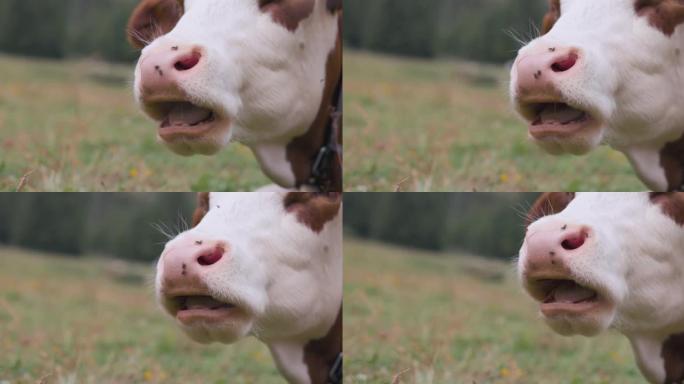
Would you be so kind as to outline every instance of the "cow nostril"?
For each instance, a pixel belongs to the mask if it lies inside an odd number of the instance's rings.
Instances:
[[[586,231],[581,231],[566,238],[562,241],[561,246],[566,250],[575,250],[583,246],[585,242],[587,235]]]
[[[570,54],[557,60],[552,64],[551,69],[555,72],[564,72],[569,70],[575,66],[578,60],[578,55],[575,53],[570,53]]]
[[[193,68],[200,62],[201,58],[201,54],[197,52],[193,52],[183,56],[174,64],[175,69],[179,71],[185,71],[189,70]]]
[[[220,247],[217,247],[212,250],[199,256],[196,261],[201,265],[204,266],[212,265],[219,261],[222,257],[224,253],[224,249]]]

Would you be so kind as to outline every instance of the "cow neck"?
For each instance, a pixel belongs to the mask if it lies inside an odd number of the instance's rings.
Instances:
[[[335,321],[324,337],[317,339],[299,340],[301,339],[268,342],[268,345],[278,368],[283,375],[290,383],[331,384],[342,384],[342,307],[341,305]]]
[[[338,18],[338,33],[334,47],[329,54],[326,64],[326,77],[320,106],[317,115],[306,133],[290,141],[286,148],[286,158],[290,165],[295,178],[295,184],[297,188],[307,187],[318,191],[331,192],[342,192],[342,106],[343,102],[342,47],[340,33],[342,29],[342,18],[341,14]]]
[[[340,306],[337,317],[333,325],[326,336],[320,339],[309,341],[304,347],[304,360],[307,365],[312,384],[342,384],[342,306]]]
[[[680,327],[681,329],[677,330],[671,329],[666,332],[657,332],[626,335],[630,341],[636,358],[637,363],[641,372],[650,382],[670,384],[675,383],[680,383],[684,381],[684,327]]]
[[[684,187],[684,135],[677,140],[666,144],[660,151],[660,164],[663,169],[664,170],[668,185],[668,190],[672,191],[676,190],[681,191]]]

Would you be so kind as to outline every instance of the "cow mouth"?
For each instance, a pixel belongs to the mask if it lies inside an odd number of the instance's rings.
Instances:
[[[604,302],[603,297],[598,290],[570,279],[538,279],[529,283],[528,288],[529,292],[539,303],[542,314],[548,317],[559,315],[580,315],[592,311]]]
[[[239,309],[235,304],[219,300],[211,296],[205,295],[189,295],[187,296],[177,296],[169,298],[171,306],[171,312],[181,322],[187,324],[198,320],[209,321],[219,321],[231,316],[235,311]]]
[[[593,117],[591,113],[578,107],[559,101],[553,101],[551,102],[521,103],[520,108],[523,116],[529,121],[529,133],[535,140],[564,139],[570,138],[596,125],[597,119]]]
[[[186,100],[173,100],[171,101],[162,101],[146,103],[145,108],[146,112],[155,120],[159,122],[158,130],[158,134],[161,139],[167,142],[171,142],[179,140],[184,140],[189,141],[203,138],[210,132],[222,124],[223,120],[215,109],[207,106],[195,104]]]

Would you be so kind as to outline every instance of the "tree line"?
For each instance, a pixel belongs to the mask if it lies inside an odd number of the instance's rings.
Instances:
[[[140,0],[29,0],[1,0],[0,5],[0,51],[15,54],[51,58],[92,57],[110,61],[133,61],[137,56],[137,52],[127,44],[126,24],[132,10]]]
[[[194,194],[168,193],[90,193],[86,194],[72,193],[58,194],[0,194],[0,244],[3,244],[76,256],[94,254],[138,261],[149,261],[157,258],[167,238],[162,232],[174,235],[184,227],[183,220],[189,220],[194,207]]]
[[[524,214],[539,194],[531,193],[416,193],[410,194],[370,193],[345,194],[344,223],[347,234],[405,246],[438,251],[455,249],[483,256],[505,259],[509,259],[516,254],[522,242],[525,231],[524,224]]]
[[[503,62],[513,59],[521,44],[517,40],[528,40],[537,34],[536,29],[547,9],[546,0],[372,0],[345,0],[344,40],[346,45],[353,48],[410,56],[427,57],[450,56],[488,62]]]

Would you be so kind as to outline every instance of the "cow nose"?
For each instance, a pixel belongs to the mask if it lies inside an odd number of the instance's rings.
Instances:
[[[559,57],[555,60],[551,66],[551,69],[555,72],[564,72],[569,70],[574,67],[577,62],[578,58],[577,54],[575,52],[571,52],[566,55]]]
[[[179,71],[185,71],[189,70],[193,68],[200,62],[201,58],[201,54],[196,51],[187,54],[177,59],[176,63],[174,64],[174,68]]]
[[[140,85],[143,98],[148,97],[176,97],[182,94],[179,84],[182,80],[192,76],[203,60],[202,49],[196,46],[183,47],[179,45],[175,45],[163,44],[144,54],[140,62]]]
[[[166,287],[171,288],[177,285],[182,285],[199,277],[229,255],[231,251],[230,245],[223,241],[210,240],[195,236],[185,236],[184,238],[175,240],[173,244],[167,247],[160,261],[160,268],[162,268]]]
[[[224,248],[221,246],[216,246],[216,247],[201,254],[197,259],[198,263],[203,266],[207,266],[212,265],[219,261],[223,256],[224,252]]]
[[[555,93],[557,88],[556,82],[562,77],[571,74],[573,69],[577,68],[581,58],[578,49],[574,48],[547,47],[547,48],[524,54],[518,60],[516,64],[517,78],[517,89],[519,94],[528,96],[533,95],[544,96]]]
[[[562,224],[557,222],[553,222],[541,228],[535,228],[534,231],[527,236],[526,243],[527,250],[526,257],[526,265],[529,270],[558,270],[563,268],[564,262],[570,258],[580,254],[579,252],[585,248],[592,232],[590,228],[582,225]]]

